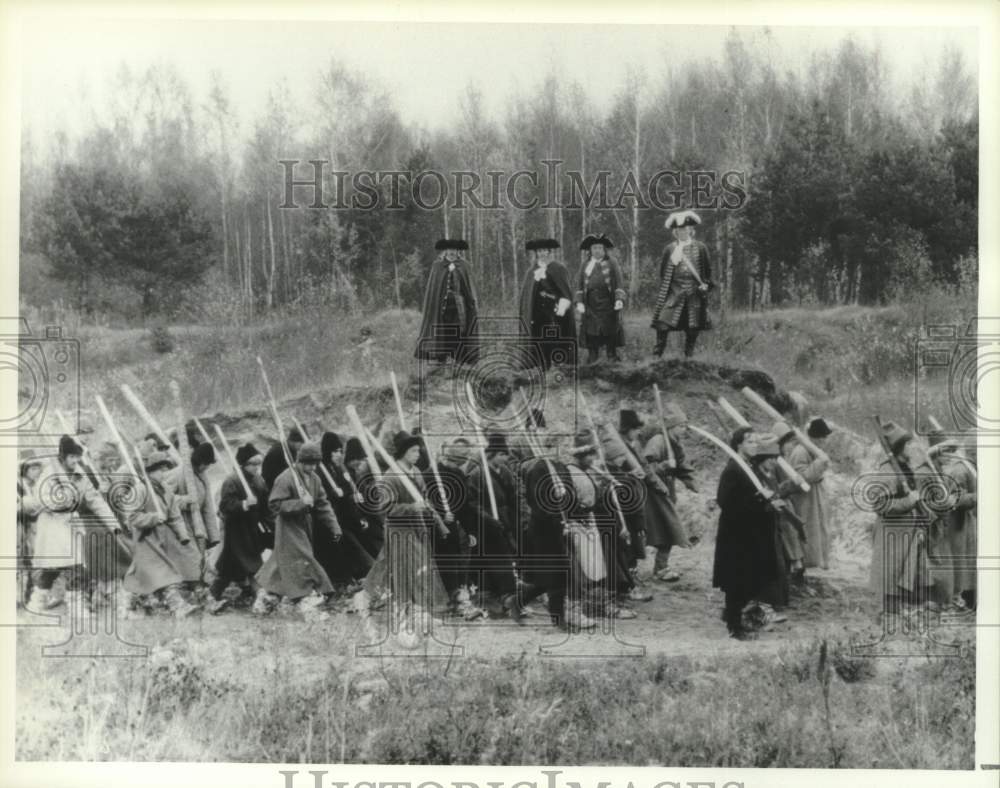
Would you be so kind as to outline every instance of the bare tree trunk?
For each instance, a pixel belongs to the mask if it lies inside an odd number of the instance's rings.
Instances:
[[[500,276],[500,288],[501,302],[504,302],[506,295],[506,283],[504,267],[502,259],[502,224],[498,223],[496,236],[497,246],[497,260]]]
[[[267,224],[267,229],[270,257],[270,267],[268,272],[267,281],[266,305],[270,311],[274,304],[274,293],[277,268],[275,244],[274,240],[273,223],[269,193],[266,193],[265,197]]]
[[[249,208],[247,208],[246,215],[245,275],[245,279],[247,287],[247,305],[249,318],[254,316],[255,309],[253,289],[252,258],[252,243],[251,228],[249,214]]]
[[[632,230],[630,244],[630,278],[629,289],[630,303],[635,303],[639,283],[638,270],[639,242],[638,238],[639,232],[639,208],[638,199],[634,199],[632,213]],[[633,160],[633,171],[636,183],[640,183],[640,147],[641,135],[640,110],[638,88],[636,88],[635,101]]]
[[[518,297],[518,289],[520,286],[520,279],[518,270],[517,257],[518,251],[515,214],[512,211],[509,215],[511,236],[512,262],[512,272],[513,280],[512,284],[513,298],[511,303],[516,304]]]

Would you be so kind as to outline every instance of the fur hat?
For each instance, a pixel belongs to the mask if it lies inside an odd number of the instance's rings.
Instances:
[[[339,450],[343,449],[343,444],[340,438],[336,433],[327,431],[321,436],[321,449],[324,460],[328,460],[333,453]]]
[[[807,429],[807,435],[811,438],[821,438],[829,436],[833,432],[826,422],[822,417],[817,417],[810,420]]]
[[[440,239],[435,245],[435,250],[440,251],[448,250],[450,249],[460,251],[468,250],[468,243],[461,239]]]
[[[345,462],[352,462],[358,460],[363,460],[367,458],[362,445],[360,439],[352,436],[347,441],[345,447],[345,453],[344,458]]]
[[[629,409],[620,409],[619,426],[619,432],[624,433],[630,430],[642,427],[644,423],[641,419],[636,411]]]
[[[288,431],[287,442],[290,443],[306,443],[304,436],[298,428],[293,428]]]
[[[235,454],[236,461],[241,467],[246,465],[249,460],[255,456],[257,456],[261,453],[250,443],[246,443],[238,448]]]
[[[161,468],[169,468],[173,467],[173,463],[166,452],[157,451],[153,451],[144,459],[144,467],[146,472],[150,473]]]
[[[393,457],[398,460],[403,457],[409,449],[415,446],[422,446],[422,438],[405,431],[400,431],[393,437]]]
[[[583,251],[589,251],[592,245],[596,244],[600,244],[607,249],[614,248],[614,243],[605,235],[603,234],[599,236],[589,235],[581,242],[580,249]]]
[[[889,421],[883,424],[883,434],[891,450],[894,454],[898,454],[906,443],[913,439],[913,434],[894,422]]]
[[[701,224],[701,219],[694,211],[689,210],[674,212],[668,215],[664,225],[666,229],[673,229]]]
[[[305,463],[313,462],[317,463],[321,462],[322,457],[320,444],[314,440],[309,442],[304,443],[298,451],[296,458],[296,462],[300,464]]]
[[[211,443],[203,442],[193,449],[191,456],[191,466],[207,466],[216,462],[216,458],[214,448]]]
[[[58,452],[61,457],[65,457],[71,455],[82,456],[84,452],[82,446],[78,443],[69,435],[62,435],[59,441],[59,445]]]

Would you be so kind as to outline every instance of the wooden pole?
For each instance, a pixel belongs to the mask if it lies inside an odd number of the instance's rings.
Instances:
[[[470,382],[466,382],[466,390],[468,401],[470,405],[470,412],[480,446],[479,447],[485,481],[487,488],[492,514],[495,519],[499,520],[498,508],[486,453],[486,441],[478,417],[475,407],[475,400]]]
[[[160,439],[168,447],[167,451],[179,465],[181,458],[178,450],[173,447],[166,434],[152,415],[137,396],[127,384],[121,384],[120,389],[125,397],[140,416]],[[180,434],[177,441],[180,445]]]
[[[408,431],[407,423],[404,414],[401,397],[394,371],[390,371],[390,376],[393,393],[401,430]]]
[[[218,425],[212,425],[224,450],[235,470],[237,476],[248,498],[254,497],[251,488],[229,444],[227,439]]]
[[[375,478],[382,478],[381,468],[376,460],[373,447],[368,440],[368,432],[361,422],[355,407],[352,405],[347,405],[345,409],[354,430],[365,452],[366,456],[371,472]]]

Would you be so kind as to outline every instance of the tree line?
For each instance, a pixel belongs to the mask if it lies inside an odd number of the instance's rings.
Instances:
[[[769,34],[732,31],[719,57],[673,64],[658,75],[630,67],[606,111],[599,113],[574,75],[550,72],[528,90],[510,97],[501,118],[488,113],[481,88],[470,83],[459,100],[459,112],[443,129],[429,130],[405,122],[385,88],[335,58],[316,78],[308,108],[296,107],[286,82],[278,80],[251,128],[241,128],[224,77],[213,72],[207,94],[199,97],[168,64],[135,71],[123,65],[115,76],[108,104],[76,139],[57,132],[43,142],[26,134],[22,141],[21,264],[43,272],[22,282],[23,301],[42,304],[57,291],[83,313],[130,317],[212,315],[244,320],[284,307],[321,304],[350,309],[418,306],[437,237],[464,237],[482,301],[499,311],[513,308],[525,265],[524,240],[555,236],[572,271],[579,262],[578,243],[586,233],[606,233],[614,240],[634,304],[650,298],[667,235],[661,212],[628,197],[612,208],[570,202],[566,177],[546,182],[553,161],[588,185],[603,171],[612,194],[629,194],[628,177],[640,183],[656,171],[742,173],[747,197],[738,209],[704,210],[699,236],[711,249],[723,309],[753,309],[789,303],[877,303],[938,284],[954,288],[976,278],[978,151],[977,84],[958,49],[944,48],[927,74],[898,89],[880,51],[847,37],[833,50],[816,52],[798,73],[775,66]],[[537,173],[538,190],[555,190],[548,207],[523,211],[501,191],[501,206],[425,209],[404,189],[392,210],[388,194],[372,209],[286,210],[284,159],[325,161],[323,192],[336,194],[335,171],[472,172],[487,184],[490,171]]]

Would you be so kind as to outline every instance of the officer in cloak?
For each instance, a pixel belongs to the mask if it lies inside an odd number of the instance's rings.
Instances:
[[[461,253],[469,248],[466,241],[458,239],[441,239],[435,245],[438,255],[432,264],[424,298],[422,323],[414,357],[443,363],[451,360],[465,364],[475,364],[479,356],[477,333],[478,301],[467,264]]]

